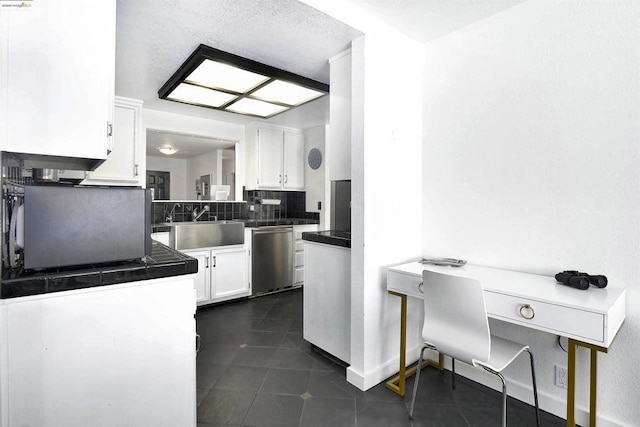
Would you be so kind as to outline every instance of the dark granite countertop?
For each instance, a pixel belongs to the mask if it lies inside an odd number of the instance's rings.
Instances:
[[[348,248],[351,248],[351,233],[342,231],[330,230],[323,230],[325,231],[311,232],[302,232],[302,240],[318,243],[328,244],[330,245]]]
[[[143,259],[95,265],[89,265],[51,269],[41,271],[29,270],[4,270],[2,279],[0,283],[0,299],[20,297],[116,284],[196,273],[198,269],[197,260],[153,240],[151,255]]]

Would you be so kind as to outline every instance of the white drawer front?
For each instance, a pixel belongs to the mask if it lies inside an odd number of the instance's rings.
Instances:
[[[390,271],[388,275],[388,282],[387,286],[389,290],[406,294],[409,296],[414,296],[419,298],[423,298],[423,294],[420,289],[422,281],[421,277],[397,272]]]
[[[600,342],[604,342],[604,318],[602,314],[535,301],[531,301],[513,296],[485,291],[485,300],[490,317],[502,318],[534,328],[554,333],[569,334],[574,335],[577,339],[584,338]],[[521,315],[520,310],[525,304],[529,304],[533,310],[533,312],[525,308]],[[530,318],[533,314],[533,319],[527,319],[523,316]]]
[[[304,242],[301,240],[295,242],[295,251],[298,252],[302,252],[304,249]]]
[[[302,267],[304,264],[304,253],[297,252],[295,255],[295,267]]]
[[[300,283],[304,281],[304,268],[295,268],[294,273],[294,283]]]

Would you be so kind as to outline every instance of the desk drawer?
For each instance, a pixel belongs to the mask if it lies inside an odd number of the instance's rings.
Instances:
[[[572,336],[579,340],[583,338],[600,342],[604,342],[604,316],[597,313],[541,302],[493,292],[485,291],[484,295],[489,316],[495,318],[522,324],[529,327],[565,336]],[[530,317],[533,313],[524,308],[521,315],[520,310],[525,304],[529,304],[535,314],[532,319],[528,319],[523,316]]]
[[[394,291],[405,294],[412,297],[423,298],[423,294],[420,289],[421,289],[420,285],[422,282],[422,278],[418,276],[391,271],[389,270],[387,287],[389,291]]]

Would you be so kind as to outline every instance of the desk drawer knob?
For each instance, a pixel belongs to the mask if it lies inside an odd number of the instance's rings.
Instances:
[[[418,289],[420,293],[424,293],[424,285],[422,281],[418,286]]]
[[[519,312],[522,317],[528,320],[532,320],[535,316],[535,312],[533,308],[530,304],[523,304],[525,305],[521,306]]]

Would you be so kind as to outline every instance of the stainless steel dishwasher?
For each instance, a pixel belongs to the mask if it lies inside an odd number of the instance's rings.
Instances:
[[[272,227],[260,227],[253,230],[252,235],[252,296],[293,286],[293,226],[274,226]]]

